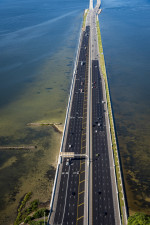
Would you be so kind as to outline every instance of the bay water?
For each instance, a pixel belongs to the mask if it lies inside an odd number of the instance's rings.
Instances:
[[[150,214],[150,134],[150,61],[149,63],[150,55],[150,1],[148,0],[141,1],[137,0],[128,1],[120,0],[106,0],[102,2],[102,12],[99,17],[106,65],[110,89],[112,103],[118,140],[119,150],[120,151],[123,168],[128,205],[130,214],[138,211],[142,211]]]
[[[61,134],[49,126],[40,126],[32,127],[27,125],[30,123],[64,123],[65,116],[74,63],[82,21],[84,9],[88,7],[88,0],[42,0],[2,0],[0,3],[0,97],[0,195],[0,224],[12,225],[16,217],[18,204],[25,194],[31,191],[33,194],[31,199],[38,199],[44,203],[49,204],[59,149],[61,138]],[[15,147],[22,146],[36,146],[36,148],[27,150],[9,149],[1,149],[7,146],[11,146]]]

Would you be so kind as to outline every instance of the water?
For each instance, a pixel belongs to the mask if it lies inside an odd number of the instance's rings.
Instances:
[[[150,1],[145,0],[143,1],[135,0],[131,1],[111,0],[106,0],[101,2],[103,11],[99,17],[105,58],[110,87],[112,101],[118,139],[123,166],[127,196],[130,213],[141,211],[148,213],[150,213],[150,163],[150,141],[149,137],[150,133],[150,122],[149,118],[150,112],[150,62],[149,64],[150,52]]]
[[[2,0],[0,3],[0,96],[0,146],[37,146],[37,149],[27,150],[0,150],[0,224],[12,225],[16,216],[17,208],[21,198],[29,191],[33,192],[32,199],[39,198],[40,201],[49,204],[52,186],[60,143],[61,138],[61,134],[57,133],[50,127],[33,127],[27,126],[28,123],[37,122],[64,123],[65,114],[75,56],[84,9],[88,7],[88,1],[72,0],[45,0],[41,1],[37,0],[20,0]]]

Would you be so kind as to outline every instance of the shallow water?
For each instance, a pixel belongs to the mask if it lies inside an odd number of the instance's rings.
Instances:
[[[61,134],[57,133],[51,126],[33,127],[27,126],[28,123],[37,122],[64,123],[66,109],[72,75],[73,67],[82,19],[84,9],[88,6],[87,1],[49,0],[40,1],[38,0],[27,1],[11,0],[0,1],[0,18],[1,22],[0,27],[0,120],[0,147],[5,146],[37,146],[37,148],[28,150],[0,150],[0,191],[0,224],[12,225],[16,216],[17,208],[21,198],[29,191],[33,191],[33,199],[38,198],[43,202],[50,202],[51,190],[55,172],[55,168],[61,140]]]
[[[113,1],[107,0],[102,2],[102,7],[103,11],[99,17],[105,58],[111,94],[118,139],[119,148],[121,155],[123,167],[127,197],[130,213],[137,211],[143,211],[150,214],[150,164],[150,141],[149,137],[150,133],[150,122],[149,118],[150,112],[150,65],[149,61],[150,55],[150,1],[140,1],[136,0],[132,1],[125,1],[115,0]]]

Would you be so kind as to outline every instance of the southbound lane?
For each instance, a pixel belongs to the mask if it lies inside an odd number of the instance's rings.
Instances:
[[[102,84],[100,76],[99,68],[99,64],[98,60],[93,60],[92,63],[92,152],[93,161],[92,164],[92,172],[93,182],[92,180],[93,188],[92,198],[93,200],[93,225],[115,225],[114,211],[112,191],[112,187],[110,173],[109,155],[108,153],[107,136],[106,129],[104,105],[102,88]]]

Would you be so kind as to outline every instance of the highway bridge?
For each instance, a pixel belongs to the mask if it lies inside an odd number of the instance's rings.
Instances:
[[[116,179],[114,169],[114,163],[112,151],[108,117],[106,95],[104,81],[101,73],[99,61],[99,56],[96,21],[97,16],[100,6],[100,0],[98,0],[95,8],[93,10],[93,1],[91,0],[86,20],[86,28],[81,30],[79,44],[74,71],[71,86],[62,141],[61,145],[59,161],[57,167],[54,185],[50,207],[50,212],[48,222],[49,225],[118,225],[122,224],[119,205],[118,195],[116,185]]]

